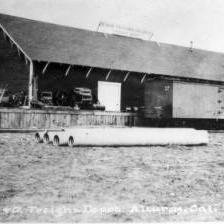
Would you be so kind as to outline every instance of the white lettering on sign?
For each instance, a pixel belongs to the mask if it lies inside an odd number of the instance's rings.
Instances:
[[[140,39],[147,40],[149,40],[148,41],[152,39],[153,33],[145,30],[138,29],[134,29],[132,28],[119,25],[111,24],[103,22],[100,22],[98,28],[98,32],[100,32],[110,34],[114,34],[122,36],[126,36]]]

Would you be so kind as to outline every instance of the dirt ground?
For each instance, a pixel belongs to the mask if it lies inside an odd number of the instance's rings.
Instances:
[[[210,137],[210,142],[208,146],[193,147],[178,146],[156,147],[82,147],[75,148],[61,147],[54,147],[51,145],[35,144],[33,134],[0,134],[0,221],[21,222],[111,222],[190,221],[213,221],[224,220],[224,133],[212,133]]]

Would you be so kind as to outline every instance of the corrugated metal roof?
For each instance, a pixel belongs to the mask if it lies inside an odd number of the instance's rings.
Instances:
[[[24,50],[33,60],[54,62],[81,65],[104,68],[130,71],[168,75],[182,77],[186,77],[211,80],[220,81],[224,81],[224,54],[196,49],[192,51],[185,47],[161,43],[159,45],[155,42],[113,35],[105,35],[102,33],[84,30],[32,20],[1,14],[0,15],[0,23],[10,34]]]

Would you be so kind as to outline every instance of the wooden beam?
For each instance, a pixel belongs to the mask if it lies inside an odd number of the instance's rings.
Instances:
[[[65,74],[66,77],[68,75],[70,70],[72,66],[73,65],[69,65],[69,66],[66,71]]]
[[[31,102],[33,99],[33,82],[34,70],[33,63],[34,62],[30,61],[29,78],[29,86],[28,91],[29,89],[28,98],[29,107],[31,107]]]
[[[46,72],[48,65],[49,67],[50,62],[47,62],[45,66],[42,71],[42,75],[43,74]]]
[[[141,83],[143,83],[147,75],[148,74],[144,74],[143,78],[141,79]]]
[[[124,78],[123,82],[125,82],[130,74],[130,72],[127,72]]]
[[[108,79],[112,71],[110,69],[106,76],[105,80],[109,80]]]
[[[92,70],[92,66],[88,71],[86,75],[86,80],[88,78]]]

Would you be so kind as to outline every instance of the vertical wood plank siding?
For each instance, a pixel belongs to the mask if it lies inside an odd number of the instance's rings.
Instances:
[[[15,109],[0,108],[0,128],[15,129],[34,129],[39,128],[37,129],[54,128],[63,127],[80,126],[84,126],[88,125],[93,126],[97,125],[114,126],[137,126],[137,115],[133,113],[104,112],[96,111],[69,111],[37,110]]]

